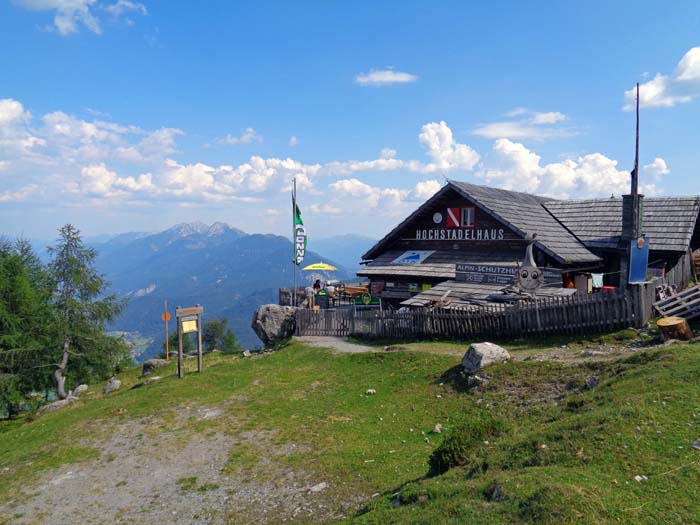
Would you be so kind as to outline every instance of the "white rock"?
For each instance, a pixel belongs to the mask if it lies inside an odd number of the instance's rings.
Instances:
[[[115,378],[111,378],[105,385],[103,389],[103,394],[108,394],[112,392],[120,389],[122,384],[121,381]]]
[[[73,394],[73,395],[77,396],[87,391],[89,387],[85,384],[81,384],[74,389]]]
[[[473,374],[485,367],[492,364],[506,361],[510,359],[510,354],[503,348],[495,344],[488,342],[481,343],[472,343],[462,359],[462,364],[465,370],[469,374]]]
[[[326,482],[322,482],[315,485],[310,488],[310,492],[316,493],[320,492],[324,490],[329,486]]]
[[[369,389],[366,391],[366,395],[374,395],[376,394],[376,390],[374,389]]]
[[[442,432],[442,427],[440,423],[437,423],[434,427],[432,432],[434,433],[438,433],[438,434]]]

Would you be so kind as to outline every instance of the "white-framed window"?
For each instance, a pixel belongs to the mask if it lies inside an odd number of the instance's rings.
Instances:
[[[475,228],[475,207],[461,207],[461,226],[465,228]]]

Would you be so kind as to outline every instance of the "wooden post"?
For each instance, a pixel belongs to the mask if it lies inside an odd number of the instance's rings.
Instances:
[[[167,314],[168,313],[167,302],[167,298],[164,301],[164,312],[163,316],[165,321],[165,353],[166,361],[169,361],[169,344],[168,321],[169,318]]]
[[[198,371],[200,374],[203,370],[203,359],[202,336],[202,315],[198,313],[197,320],[197,334],[198,344],[197,348],[198,356]]]
[[[177,319],[178,331],[178,377],[183,379],[184,375],[184,369],[183,342],[182,323],[180,319]]]

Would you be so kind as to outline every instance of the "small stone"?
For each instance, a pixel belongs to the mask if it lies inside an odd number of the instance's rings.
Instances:
[[[442,427],[440,423],[437,423],[434,427],[432,431],[432,432],[436,434],[440,434],[442,431]]]
[[[374,395],[376,394],[376,390],[374,389],[369,389],[366,391],[366,395]]]
[[[568,391],[574,390],[575,389],[577,385],[576,381],[572,380],[570,380],[564,385],[564,389]]]
[[[309,491],[315,493],[321,492],[321,491],[325,490],[328,486],[327,482],[322,482],[310,487]]]
[[[251,357],[252,354],[251,353],[249,350],[244,350],[242,354],[244,358],[245,356],[246,358]]]
[[[600,380],[599,377],[594,375],[595,376],[591,376],[586,379],[586,387],[587,389],[591,389],[598,385]]]
[[[467,377],[467,387],[470,388],[474,388],[479,386],[485,382],[482,378],[477,375],[471,375]]]
[[[695,450],[700,450],[700,439],[697,439],[691,446],[691,448]]]
[[[648,480],[647,476],[643,475],[637,475],[634,477],[635,481],[636,481],[640,483]]]
[[[430,442],[430,438],[426,436],[424,439],[425,442],[428,443]]]
[[[438,394],[436,396],[437,399],[442,399],[442,395]]]
[[[484,492],[485,497],[489,501],[501,501],[503,498],[502,490],[503,488],[501,484],[497,482],[495,482],[487,488]]]

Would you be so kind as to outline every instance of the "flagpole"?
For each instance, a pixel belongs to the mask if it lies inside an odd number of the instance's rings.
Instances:
[[[292,201],[292,223],[293,227],[292,232],[293,233],[292,238],[293,255],[292,259],[293,269],[293,283],[292,302],[292,306],[297,306],[297,286],[296,279],[297,275],[296,270],[296,225],[295,221],[296,211],[296,177],[293,178]]]

